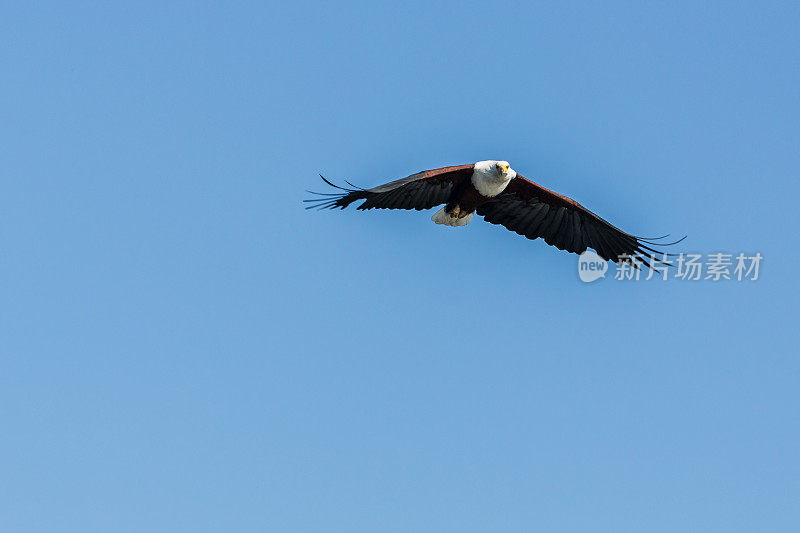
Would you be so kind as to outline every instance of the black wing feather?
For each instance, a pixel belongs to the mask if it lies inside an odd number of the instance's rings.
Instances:
[[[571,199],[544,188],[518,175],[509,184],[504,193],[479,206],[476,211],[488,222],[505,226],[506,228],[530,239],[543,238],[547,244],[572,253],[583,253],[589,246],[605,259],[617,262],[637,260],[651,268],[654,262],[665,263],[653,255],[664,253],[647,245],[657,245],[657,239],[643,239],[622,231]],[[661,245],[670,245],[676,243],[664,243]]]
[[[311,193],[321,197],[304,200],[308,204],[307,209],[315,208],[322,209],[347,208],[351,203],[361,200],[366,200],[356,208],[360,210],[379,209],[394,209],[419,210],[428,209],[447,202],[455,186],[471,176],[474,165],[461,165],[425,171],[369,189],[363,189],[346,182],[351,188],[343,187],[336,185],[324,177],[320,176],[327,184],[344,192],[330,193]]]

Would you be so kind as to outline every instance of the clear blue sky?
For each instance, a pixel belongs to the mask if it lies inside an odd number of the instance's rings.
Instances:
[[[800,9],[796,2],[706,3],[497,3],[461,2],[403,3],[70,3],[6,4],[1,10],[0,192],[0,528],[4,531],[604,531],[796,531],[800,523],[800,356],[798,352],[797,198],[800,193]],[[503,158],[521,173],[581,202],[631,233],[690,235],[679,251],[763,253],[761,279],[754,283],[578,281],[575,257],[478,220],[458,230],[435,226],[426,212],[304,212],[304,189],[319,189],[318,172],[369,187],[425,168]]]

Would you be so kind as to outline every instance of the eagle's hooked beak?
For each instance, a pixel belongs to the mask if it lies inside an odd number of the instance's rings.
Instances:
[[[501,174],[504,174],[508,172],[510,168],[510,165],[506,164],[502,165],[498,164],[497,166],[498,170]]]

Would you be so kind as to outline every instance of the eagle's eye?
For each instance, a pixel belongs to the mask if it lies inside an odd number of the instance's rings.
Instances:
[[[496,163],[496,169],[498,173],[503,174],[507,172],[508,172],[509,168],[510,168],[508,164],[500,163]]]

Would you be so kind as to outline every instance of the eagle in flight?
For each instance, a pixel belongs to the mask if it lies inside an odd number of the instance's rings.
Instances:
[[[356,209],[389,209],[422,210],[445,204],[431,218],[435,223],[454,227],[467,225],[477,213],[490,223],[501,225],[532,240],[540,237],[548,244],[569,252],[580,254],[592,247],[603,259],[616,262],[641,263],[651,268],[655,262],[665,263],[668,255],[651,247],[677,244],[660,242],[665,236],[648,239],[632,235],[621,230],[570,198],[547,189],[525,178],[512,169],[507,161],[486,160],[471,164],[428,170],[369,189],[362,189],[346,181],[351,188],[341,187],[320,176],[328,184],[339,191],[328,193],[309,192],[318,196],[304,201],[308,203],[307,209],[345,208],[355,201],[365,200]]]

